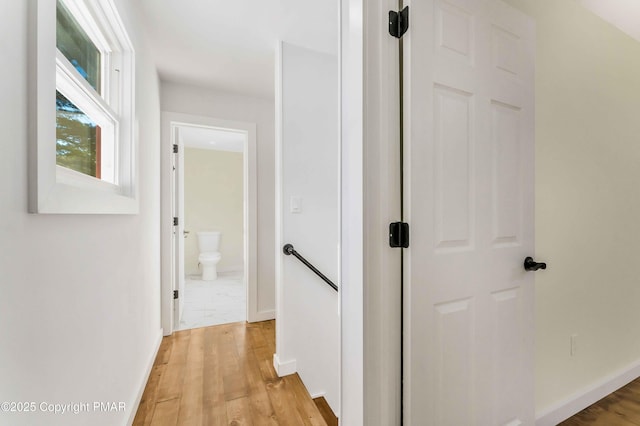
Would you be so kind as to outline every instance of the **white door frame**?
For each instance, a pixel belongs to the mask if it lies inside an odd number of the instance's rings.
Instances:
[[[342,253],[340,282],[344,283],[341,289],[341,424],[357,426],[400,426],[401,401],[399,397],[400,383],[400,251],[388,247],[388,224],[399,220],[398,92],[398,40],[388,35],[388,11],[398,9],[397,0],[341,0],[341,146],[342,218],[341,243]]]
[[[171,272],[176,259],[172,259],[171,238],[173,230],[171,210],[171,160],[175,135],[172,129],[178,126],[205,127],[225,130],[244,131],[246,135],[243,159],[244,213],[244,277],[246,285],[247,321],[253,322],[262,320],[258,311],[257,296],[257,161],[256,138],[256,123],[251,123],[226,120],[209,117],[169,112],[162,112],[161,117],[162,132],[161,159],[161,262],[161,323],[164,336],[172,335],[174,328],[173,292],[174,284],[174,279]]]
[[[176,144],[179,148],[177,153],[172,154],[173,166],[168,169],[173,173],[171,185],[172,216],[180,218],[178,225],[173,227],[172,232],[173,240],[171,244],[173,249],[171,261],[172,269],[172,279],[173,291],[178,290],[183,297],[179,297],[178,302],[173,304],[173,326],[177,329],[183,311],[185,295],[184,291],[186,278],[185,273],[185,268],[184,249],[185,245],[184,222],[184,145],[181,138],[180,127],[176,126],[172,126],[170,130],[172,134],[172,145]]]

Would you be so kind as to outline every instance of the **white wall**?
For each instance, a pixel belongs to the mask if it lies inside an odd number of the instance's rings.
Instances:
[[[281,57],[281,161],[282,243],[292,243],[297,251],[337,284],[339,275],[339,144],[338,121],[339,116],[338,67],[337,57],[283,43]],[[338,294],[293,256],[285,257],[279,250],[282,266],[278,294],[276,334],[277,338],[277,362],[296,366],[297,371],[312,396],[323,394],[335,413],[339,412],[339,388],[340,326]],[[300,197],[302,212],[293,214],[290,210],[290,197]]]
[[[0,169],[0,277],[0,400],[61,403],[103,401],[126,402],[126,412],[53,415],[44,413],[0,414],[0,424],[23,425],[125,425],[132,413],[160,338],[159,195],[159,111],[158,80],[142,39],[135,30],[139,20],[128,1],[118,0],[117,4],[135,46],[137,71],[136,81],[140,196],[140,213],[136,215],[35,215],[27,214],[27,28],[27,2],[1,2],[0,13],[6,22],[0,27],[0,49],[3,59],[0,78],[0,119],[2,123]]]
[[[585,394],[630,368],[632,378],[640,374],[636,367],[640,361],[640,279],[637,268],[637,259],[640,254],[640,146],[639,142],[640,128],[640,44],[570,0],[508,0],[512,4],[533,16],[537,20],[536,128],[536,259],[548,262],[548,270],[536,273],[536,412],[541,415]],[[577,333],[577,353],[570,356],[570,337]]]
[[[274,228],[275,218],[274,153],[275,129],[274,101],[270,100],[225,93],[194,86],[183,85],[171,82],[161,82],[161,109],[165,111],[210,117],[219,119],[257,123],[257,138],[258,200],[257,204],[258,216],[258,269],[257,273],[258,287],[258,312],[269,312],[275,310],[275,273],[274,268],[275,256],[274,251],[275,239]]]
[[[185,274],[201,275],[202,269],[197,266],[199,254],[197,232],[216,230],[222,232],[219,250],[222,257],[217,266],[218,272],[232,271],[243,272],[243,154],[239,153],[186,147],[184,151],[184,179],[185,229],[190,231],[185,241]]]

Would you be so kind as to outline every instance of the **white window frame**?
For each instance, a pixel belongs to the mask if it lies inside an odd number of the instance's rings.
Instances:
[[[136,167],[135,103],[135,56],[133,46],[112,0],[62,0],[65,5],[101,53],[101,96],[96,92],[56,47],[56,0],[30,0],[29,77],[30,140],[29,161],[29,213],[97,214],[135,214],[139,211]],[[55,102],[56,90],[65,96],[101,127],[103,144],[101,152],[102,166],[100,179],[56,165],[56,117]]]

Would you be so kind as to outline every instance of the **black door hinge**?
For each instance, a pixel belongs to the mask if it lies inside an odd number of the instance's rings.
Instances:
[[[409,227],[408,223],[400,222],[394,222],[389,225],[389,243],[390,247],[395,248],[409,248],[409,235],[410,237]]]
[[[179,297],[179,292],[178,290],[174,290],[173,293],[173,299],[178,299]]]
[[[178,153],[179,151],[179,146],[176,144],[174,144],[173,147],[173,153]]]
[[[393,11],[389,11],[389,34],[396,38],[401,38],[407,31],[409,27],[409,7],[407,6],[399,12]]]
[[[173,226],[178,226],[179,222],[179,221],[178,217],[174,217],[173,220]]]

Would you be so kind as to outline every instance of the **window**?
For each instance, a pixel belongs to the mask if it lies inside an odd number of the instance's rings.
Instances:
[[[56,164],[96,178],[102,179],[101,150],[101,128],[88,116],[74,104],[58,91],[56,91]]]
[[[33,23],[38,26],[29,33],[35,38],[30,42],[33,79],[30,104],[33,121],[30,162],[30,211],[34,213],[137,213],[134,151],[134,55],[131,43],[112,0],[36,0]]]
[[[56,27],[56,47],[70,63],[98,94],[102,93],[101,80],[101,70],[102,56],[104,52],[97,48],[97,47],[61,0],[57,0]],[[86,25],[94,26],[91,23]]]

